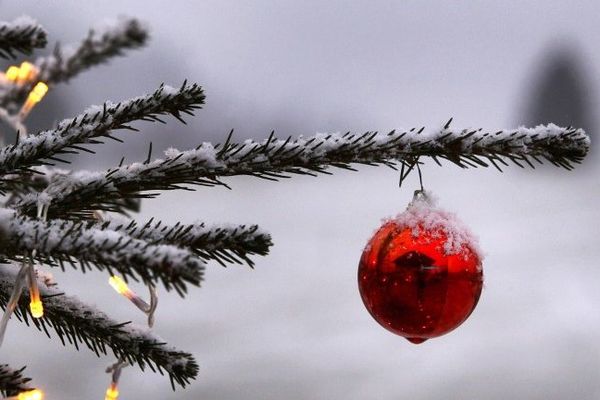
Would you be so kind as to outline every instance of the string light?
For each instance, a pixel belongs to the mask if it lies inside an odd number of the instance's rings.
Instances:
[[[119,393],[117,386],[117,384],[113,382],[112,381],[109,387],[106,391],[105,398],[105,400],[117,400]]]
[[[35,318],[39,318],[43,317],[44,309],[40,296],[39,288],[37,280],[37,275],[34,266],[34,260],[37,254],[37,250],[35,249],[31,251],[28,273],[30,300],[30,309],[31,315]],[[45,222],[47,218],[48,206],[42,202],[38,200],[37,209],[37,217]]]
[[[19,67],[15,66],[10,66],[7,70],[5,74],[6,79],[9,81],[14,82],[16,81],[19,74]]]
[[[121,278],[117,276],[111,276],[109,279],[109,283],[118,293],[123,295],[129,299],[131,299],[133,295],[133,293],[128,287],[128,286],[125,281]]]
[[[110,385],[106,391],[105,396],[105,400],[117,400],[119,395],[118,384],[121,374],[123,368],[127,366],[127,363],[122,360],[120,360],[110,366],[106,369],[106,373],[111,373],[111,381]]]
[[[128,299],[139,309],[143,312],[148,315],[148,323],[149,327],[152,327],[154,322],[154,313],[156,309],[158,301],[156,290],[151,284],[149,287],[151,300],[150,298],[150,305],[129,288],[126,282],[118,276],[113,275],[109,279],[109,284],[120,294]]]
[[[26,61],[21,64],[19,68],[17,76],[17,83],[22,84],[34,80],[37,73],[37,68],[32,64]]]
[[[23,262],[15,279],[13,290],[11,294],[10,298],[5,308],[4,313],[0,322],[0,345],[2,344],[9,321],[12,314],[15,310],[17,306],[23,290],[27,283],[29,271],[29,264]]]
[[[13,65],[8,68],[4,75],[5,79],[11,82],[19,84],[24,84],[35,80],[39,72],[37,67],[29,62],[25,61],[18,67]]]
[[[30,62],[25,61],[18,67],[13,65],[8,68],[4,74],[0,73],[0,79],[21,85],[28,84],[35,82],[39,72],[38,68]],[[41,101],[48,91],[48,86],[45,82],[39,81],[35,85],[28,95],[28,96],[19,113],[19,119],[22,120],[27,116],[35,105]]]
[[[39,286],[38,288],[36,273],[32,263],[29,267],[29,277],[30,309],[31,315],[35,318],[40,318],[44,315],[43,305],[40,297]]]
[[[27,116],[33,107],[39,102],[40,102],[45,95],[48,91],[48,87],[46,83],[39,81],[34,87],[29,94],[19,114],[22,119]]]
[[[34,390],[30,390],[19,393],[17,396],[8,397],[6,400],[43,400],[44,396],[44,392],[38,389],[32,389]]]

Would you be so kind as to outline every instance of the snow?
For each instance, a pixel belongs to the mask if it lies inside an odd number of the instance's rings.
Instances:
[[[40,30],[41,26],[36,20],[31,17],[26,15],[23,15],[19,17],[10,22],[0,22],[0,29],[13,30],[20,30],[24,28],[36,27]]]
[[[115,331],[114,327],[120,323],[114,320],[94,306],[83,302],[75,296],[64,295],[56,286],[48,287],[43,279],[38,279],[38,284],[48,319],[53,322],[52,327],[64,327],[64,321],[60,316],[69,313],[69,321],[80,320],[77,335],[78,340],[90,346],[87,341],[83,341],[81,337],[96,336],[101,332],[105,332],[100,337],[105,345],[123,349],[126,355],[133,355],[134,357],[147,356],[168,373],[181,366],[190,367],[191,360],[185,353],[181,353],[173,347],[164,344],[164,340],[147,328],[132,323],[119,327],[120,332]],[[15,265],[0,264],[0,288],[5,292],[10,292],[19,269]],[[153,347],[150,352],[141,352],[140,348],[148,349],[149,345]],[[110,339],[106,336],[106,332],[111,332]]]
[[[4,234],[5,239],[24,252],[35,250],[41,255],[63,255],[70,254],[78,258],[104,265],[110,265],[118,271],[137,276],[159,277],[167,275],[173,278],[177,277],[188,281],[197,282],[201,277],[204,263],[188,250],[167,244],[151,244],[143,240],[134,239],[124,233],[107,229],[87,228],[74,222],[54,219],[45,223],[41,221],[18,216],[14,210],[0,208],[0,229]]]
[[[147,28],[136,19],[123,17],[117,20],[107,20],[97,28],[91,29],[86,39],[77,45],[69,45],[62,48],[59,58],[53,54],[36,60],[36,65],[40,66],[40,76],[43,81],[54,83],[67,80],[90,66],[104,62],[128,48],[135,48],[143,45],[147,38]]]
[[[197,104],[199,97],[202,93],[201,89],[193,85],[187,85],[174,91],[168,87],[166,93],[163,86],[151,94],[137,97],[115,104],[108,101],[105,113],[102,118],[92,119],[95,115],[103,110],[103,106],[92,106],[83,113],[73,118],[63,120],[58,123],[56,128],[44,131],[21,140],[18,145],[4,147],[0,151],[0,169],[5,173],[10,173],[14,169],[23,164],[28,166],[36,163],[38,157],[42,154],[47,157],[52,156],[69,145],[85,143],[91,138],[97,137],[107,133],[121,124],[125,124],[134,120],[133,116],[141,113],[145,116],[156,113],[160,114],[170,107],[173,93],[181,94],[182,103]]]
[[[380,163],[384,160],[401,161],[410,156],[413,147],[418,145],[419,151],[440,156],[447,154],[448,150],[445,144],[466,136],[471,130],[452,131],[445,129],[428,134],[420,134],[415,129],[385,133],[373,133],[363,136],[318,133],[313,137],[255,142],[248,139],[223,155],[209,142],[204,142],[196,149],[181,151],[171,148],[166,151],[164,159],[157,159],[147,163],[134,163],[116,168],[103,173],[83,171],[67,175],[48,186],[44,192],[58,204],[76,190],[81,196],[81,188],[87,189],[90,196],[94,190],[102,190],[106,193],[118,190],[118,184],[146,182],[140,186],[150,189],[163,188],[174,168],[183,181],[189,182],[191,178],[204,178],[218,184],[214,177],[233,175],[259,174],[273,172],[293,172],[297,169],[309,170],[314,167],[325,167],[339,162],[352,163]],[[582,130],[569,130],[550,124],[528,129],[504,130],[491,134],[480,129],[461,141],[461,155],[504,154],[508,146],[515,157],[532,155],[553,157],[549,149],[574,149],[585,155],[591,142]],[[89,126],[84,137],[91,136],[93,127]],[[27,198],[21,204],[31,203],[34,199]],[[101,192],[94,192],[94,196],[101,197]]]
[[[397,174],[384,168],[361,168],[359,173],[336,172],[333,177],[299,178],[274,184],[240,177],[227,180],[235,190],[206,189],[196,193],[174,192],[143,204],[141,220],[156,215],[173,223],[201,218],[212,221],[251,219],[268,227],[277,242],[271,255],[260,260],[255,271],[211,269],[204,289],[191,291],[185,304],[175,296],[163,296],[158,332],[196,353],[204,365],[201,377],[189,390],[172,393],[167,382],[155,374],[128,368],[121,392],[142,398],[307,399],[394,399],[400,393],[416,399],[598,398],[599,280],[597,234],[599,217],[597,159],[572,172],[543,168],[531,172],[508,168],[503,175],[493,171],[438,168],[426,160],[425,183],[478,234],[487,253],[488,282],[477,310],[458,331],[416,349],[373,324],[357,296],[354,270],[363,245],[382,215],[392,215],[405,207],[416,184],[414,174],[407,182],[407,190],[397,190]],[[454,114],[456,125],[493,128],[518,124],[529,86],[535,79],[546,52],[564,37],[576,44],[592,77],[583,90],[597,94],[600,26],[593,19],[599,12],[598,2],[536,2],[447,4],[443,2],[382,3],[351,6],[330,3],[316,8],[302,2],[231,7],[224,2],[171,3],[164,7],[148,7],[138,0],[131,8],[153,22],[157,40],[144,54],[95,71],[96,80],[78,79],[69,87],[69,114],[99,97],[118,98],[145,91],[148,85],[173,76],[201,77],[211,88],[210,108],[173,139],[181,149],[197,145],[199,132],[217,142],[231,126],[255,138],[273,129],[282,135],[328,129],[387,129],[408,124],[438,124]],[[23,326],[14,326],[3,353],[16,367],[28,363],[28,372],[48,389],[48,397],[74,399],[91,394],[102,395],[108,379],[100,372],[110,360],[98,360],[87,352],[70,351]],[[71,7],[57,4],[42,11],[59,32],[63,25],[84,33],[90,21],[119,12],[117,3],[91,3],[73,18]],[[105,309],[128,318],[111,297],[101,299],[104,274],[67,274],[60,276],[86,299],[103,304]],[[106,164],[113,165],[125,151],[128,159],[145,157],[145,139],[127,145],[108,145]],[[2,4],[7,14],[41,10],[39,1]],[[41,356],[28,358],[19,350],[27,346]],[[148,128],[156,137],[164,131],[163,125]],[[65,365],[78,373],[66,374],[54,365]],[[193,307],[194,317],[184,316],[180,310]]]
[[[392,221],[402,228],[410,228],[414,237],[419,236],[423,231],[434,232],[442,232],[446,238],[443,249],[446,255],[460,254],[465,246],[475,253],[480,260],[483,260],[483,254],[478,245],[478,239],[459,219],[455,214],[437,207],[437,198],[430,192],[424,192],[424,194],[416,194],[411,202],[405,211],[399,214],[394,218],[385,220],[383,222]]]

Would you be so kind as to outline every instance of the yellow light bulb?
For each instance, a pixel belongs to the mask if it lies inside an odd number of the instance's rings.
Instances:
[[[17,397],[17,400],[42,400],[44,396],[44,392],[38,389],[28,391],[19,393]]]
[[[115,383],[111,383],[111,384],[107,390],[106,391],[105,400],[117,400],[119,393],[118,389]]]
[[[8,80],[13,82],[16,81],[19,73],[19,68],[16,66],[10,66],[7,70],[5,75]]]
[[[33,317],[35,318],[39,318],[43,317],[44,312],[43,307],[43,305],[40,299],[35,299],[30,302],[30,311]]]
[[[125,295],[127,295],[130,291],[127,284],[126,283],[123,279],[117,276],[113,276],[109,278],[109,284],[119,293]]]
[[[29,95],[27,100],[31,100],[34,104],[40,101],[45,95],[48,91],[48,85],[43,82],[38,82],[32,90]]]
[[[21,117],[23,118],[28,115],[28,114],[34,106],[36,104],[42,100],[42,99],[48,91],[48,87],[46,83],[39,81],[34,87],[29,94],[20,112]]]
[[[35,75],[35,66],[29,62],[25,61],[21,65],[18,71],[17,81],[20,83],[23,83],[33,79],[33,75]]]

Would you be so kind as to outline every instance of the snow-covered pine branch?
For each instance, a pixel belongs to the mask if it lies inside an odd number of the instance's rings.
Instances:
[[[144,240],[153,244],[168,244],[191,249],[201,258],[205,260],[217,260],[220,264],[245,262],[252,267],[254,264],[249,255],[267,255],[272,242],[269,234],[263,231],[256,225],[219,225],[207,226],[203,223],[166,225],[160,221],[156,222],[152,219],[142,225],[130,220],[114,217],[102,224],[103,228],[125,233],[133,238]]]
[[[51,165],[51,161],[63,161],[55,157],[57,155],[87,150],[79,145],[99,143],[98,138],[109,138],[121,141],[111,135],[112,131],[118,129],[137,130],[127,124],[139,120],[164,122],[158,116],[169,114],[182,121],[182,112],[191,116],[195,109],[201,108],[205,98],[202,88],[195,84],[189,84],[185,82],[178,88],[162,85],[152,94],[138,97],[117,103],[107,102],[102,106],[94,106],[89,108],[82,114],[74,118],[60,121],[55,129],[44,131],[13,144],[0,149],[0,171],[2,175],[21,172],[27,172],[31,166],[46,164]]]
[[[78,349],[80,345],[84,344],[97,355],[106,354],[109,348],[115,356],[131,364],[137,363],[143,371],[147,367],[162,374],[167,373],[173,386],[175,382],[183,387],[196,377],[199,368],[191,354],[177,350],[165,344],[164,340],[152,334],[148,329],[128,323],[119,323],[95,308],[85,304],[75,297],[67,296],[54,287],[49,287],[38,277],[41,296],[44,302],[44,317],[39,319],[31,318],[28,310],[29,296],[25,290],[14,313],[17,317],[29,325],[32,321],[38,330],[46,333],[50,337],[49,328],[53,329],[64,344],[68,342]],[[0,265],[0,305],[4,308],[10,296],[18,269],[13,265]]]
[[[296,174],[328,173],[327,167],[353,169],[351,164],[384,165],[395,167],[396,163],[412,164],[420,157],[431,157],[439,163],[438,159],[446,159],[462,167],[488,166],[488,162],[498,168],[509,160],[520,166],[527,165],[534,166],[531,160],[541,163],[546,160],[557,166],[568,168],[582,160],[589,148],[589,138],[581,129],[562,128],[552,124],[533,128],[521,128],[490,133],[479,130],[452,131],[448,127],[427,136],[416,129],[401,132],[379,133],[368,133],[361,135],[320,134],[307,138],[280,140],[270,137],[263,142],[246,141],[242,143],[232,143],[228,140],[223,146],[204,143],[195,149],[181,152],[173,149],[167,151],[164,159],[121,166],[102,173],[81,171],[52,181],[44,192],[25,196],[16,207],[26,214],[34,214],[39,198],[50,203],[49,216],[64,216],[74,212],[77,216],[89,215],[93,210],[124,211],[118,202],[124,198],[151,197],[157,195],[146,191],[181,189],[183,185],[225,185],[220,181],[221,176],[248,175],[274,180]]]
[[[71,79],[81,72],[99,64],[108,62],[111,58],[123,55],[126,50],[136,49],[145,45],[149,37],[148,30],[137,18],[122,18],[114,21],[108,21],[102,26],[90,29],[86,38],[75,47],[57,47],[52,55],[42,58],[35,63],[40,67],[39,79],[51,84],[64,83]]]
[[[65,270],[65,263],[84,271],[94,266],[100,270],[106,270],[111,274],[118,273],[123,276],[141,280],[146,283],[153,283],[161,282],[167,290],[173,288],[182,296],[187,289],[186,284],[200,285],[205,264],[198,256],[191,251],[167,244],[154,244],[142,239],[135,239],[124,233],[98,227],[87,227],[85,222],[58,220],[43,221],[17,215],[14,210],[0,208],[0,254],[6,259],[18,261],[36,249],[35,259],[51,265],[58,264]]]
[[[29,54],[35,48],[42,48],[46,46],[47,42],[47,34],[43,27],[34,20],[29,17],[22,16],[11,22],[0,22],[0,57],[6,58],[9,57],[15,57],[15,52]]]
[[[50,86],[60,83],[65,83],[82,72],[97,65],[108,62],[111,58],[123,55],[126,50],[135,49],[144,46],[149,37],[147,28],[138,20],[134,18],[122,18],[115,21],[108,21],[102,26],[90,29],[87,36],[78,45],[61,47],[57,45],[52,55],[38,58],[35,62],[38,71],[36,80],[22,85],[12,84],[4,90],[0,98],[0,106],[13,112],[19,109],[21,104],[36,82],[41,80]]]
[[[25,367],[15,370],[5,363],[0,366],[0,394],[4,397],[14,396],[21,392],[26,391],[32,389],[28,384],[31,380],[31,379],[22,375],[22,373]]]

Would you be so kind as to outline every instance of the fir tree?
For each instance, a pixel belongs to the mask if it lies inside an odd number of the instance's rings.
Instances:
[[[0,86],[0,117],[18,132],[15,143],[0,148],[0,190],[6,196],[0,212],[0,305],[5,309],[0,340],[11,315],[66,344],[88,349],[99,355],[112,353],[118,362],[109,369],[113,374],[113,399],[122,365],[135,365],[168,375],[173,388],[186,386],[198,374],[198,364],[190,353],[169,347],[151,332],[109,318],[106,314],[60,291],[49,273],[50,267],[71,268],[82,272],[94,268],[116,276],[114,284],[148,315],[148,326],[152,326],[157,286],[184,296],[190,286],[200,286],[206,264],[215,261],[220,264],[243,263],[254,267],[254,256],[266,256],[272,243],[270,235],[254,225],[165,224],[157,220],[137,222],[129,217],[138,209],[140,199],[155,197],[163,190],[189,190],[197,186],[228,186],[222,178],[239,174],[273,181],[299,174],[309,175],[330,174],[333,167],[351,169],[357,164],[399,167],[401,181],[427,157],[441,166],[444,160],[463,168],[492,166],[499,170],[512,164],[525,167],[546,162],[569,170],[587,155],[590,140],[581,129],[550,125],[497,131],[452,129],[450,121],[438,132],[424,133],[423,127],[397,131],[315,135],[308,137],[278,139],[273,132],[266,140],[235,142],[232,133],[220,144],[203,143],[188,151],[169,150],[162,158],[153,158],[151,144],[146,161],[119,165],[104,171],[69,171],[57,168],[66,154],[93,153],[93,146],[109,138],[120,142],[120,130],[136,130],[135,121],[165,122],[169,115],[182,122],[203,106],[205,98],[201,85],[185,82],[175,87],[162,84],[150,94],[124,101],[93,106],[74,118],[63,120],[50,130],[28,134],[24,119],[48,88],[64,83],[83,71],[145,44],[149,35],[136,19],[124,19],[103,30],[92,30],[79,45],[66,51],[58,46],[52,55],[7,71]],[[0,25],[0,56],[13,58],[18,51],[27,54],[46,45],[46,31],[33,20],[26,18]],[[19,371],[4,365],[0,366],[0,392],[7,397],[31,390],[35,385]],[[150,288],[150,305],[129,291],[118,278],[139,280]]]

